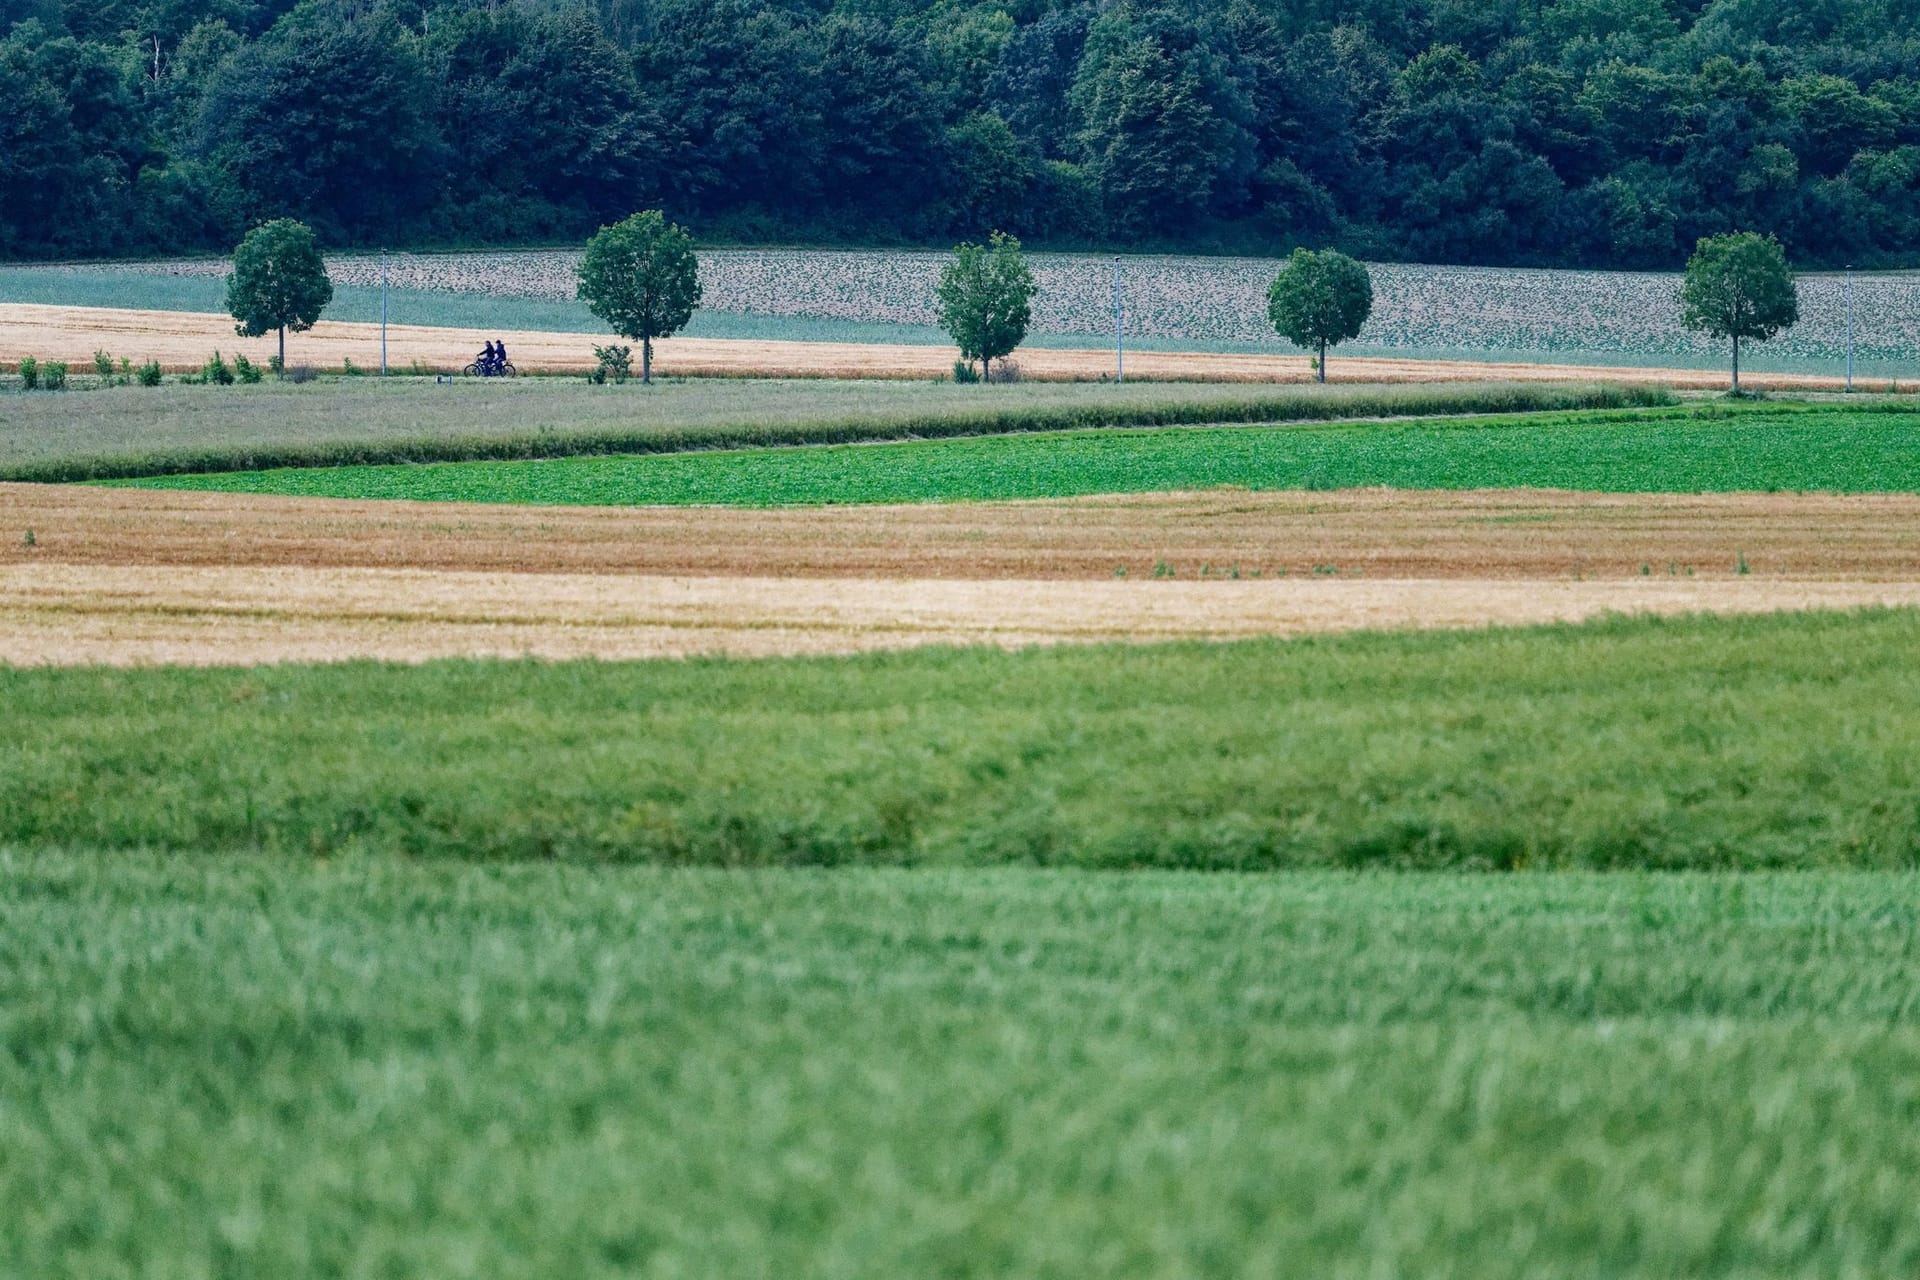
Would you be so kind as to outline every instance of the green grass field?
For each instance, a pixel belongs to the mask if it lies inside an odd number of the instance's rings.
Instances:
[[[1665,868],[1916,867],[1920,858],[1920,612],[1893,611],[1719,619],[1609,621],[1577,627],[1036,651],[926,650],[838,659],[648,663],[439,662],[416,668],[358,664],[213,670],[0,669],[0,844],[424,857],[743,865],[1000,864],[1257,869],[1324,866]]]
[[[1920,880],[1912,875],[1394,877],[1321,873],[1276,877],[1004,871],[718,872],[149,855],[0,851],[0,1274],[41,1279],[119,1276],[748,1277],[833,1280],[911,1277],[1853,1277],[1920,1271],[1912,1172],[1920,1162]]]
[[[594,387],[580,379],[458,383],[348,379],[336,383],[300,386],[122,388],[81,393],[0,395],[0,480],[60,481],[184,472],[479,458],[521,458],[947,436],[1196,422],[1261,422],[1672,403],[1672,395],[1658,388],[1516,385],[1274,387],[1189,384],[1027,384],[989,387],[888,381],[695,380],[644,387]]]
[[[1019,499],[1235,486],[1256,489],[1391,487],[1418,489],[1533,487],[1616,492],[1770,491],[1911,492],[1920,489],[1920,410],[1891,403],[1868,409],[1779,404],[1731,410],[1719,403],[1674,408],[1376,422],[1349,425],[1098,431],[862,446],[654,456],[299,469],[180,477],[148,482],[158,487],[339,497],[591,505],[660,504],[778,505]]]

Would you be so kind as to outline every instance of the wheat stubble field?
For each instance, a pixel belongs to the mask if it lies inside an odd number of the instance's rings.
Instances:
[[[755,510],[704,508],[559,508],[334,500],[0,484],[0,524],[35,530],[0,547],[0,659],[15,663],[230,663],[535,655],[554,659],[843,653],[926,644],[1111,642],[1575,621],[1606,613],[1746,612],[1920,603],[1920,498],[1801,495],[1601,496],[1536,491],[1169,494],[1055,501]]]

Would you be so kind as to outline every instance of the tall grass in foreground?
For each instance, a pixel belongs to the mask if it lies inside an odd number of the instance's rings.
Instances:
[[[1676,403],[1671,391],[1647,386],[1479,384],[1330,388],[1163,387],[959,388],[929,389],[934,403],[916,404],[914,393],[875,392],[873,404],[824,404],[814,413],[736,396],[736,406],[705,409],[696,420],[676,420],[671,396],[650,402],[580,385],[530,400],[526,393],[504,393],[543,416],[507,431],[481,427],[487,405],[422,387],[385,389],[403,409],[409,402],[458,404],[464,415],[440,433],[424,434],[403,415],[385,433],[345,435],[327,419],[346,405],[321,413],[312,439],[291,438],[271,420],[275,399],[252,403],[229,391],[222,432],[164,447],[129,441],[109,451],[89,446],[88,436],[57,420],[46,427],[66,431],[30,451],[0,447],[0,479],[54,482],[279,468],[675,452],[759,446],[845,443],[1081,429],[1217,423],[1252,423],[1658,406]],[[617,397],[580,406],[601,419],[590,426],[568,426],[572,397]],[[102,392],[97,412],[140,407]],[[795,394],[779,384],[758,384],[770,399]],[[347,404],[365,403],[367,392]]]
[[[999,864],[1256,869],[1298,867],[1911,867],[1920,855],[1920,612],[1884,611],[1722,619],[1612,621],[1574,627],[1022,652],[946,650],[822,660],[294,666],[233,670],[0,670],[0,843],[329,855],[354,850],[460,860],[531,859],[730,865]]]
[[[1913,1171],[1920,1166],[1920,877],[1902,875],[1469,877],[1092,875],[1033,871],[757,873],[152,856],[79,849],[0,856],[0,1274],[23,1277],[190,1276],[782,1277],[792,1280],[1369,1276],[1607,1277],[1902,1276],[1920,1272]]]

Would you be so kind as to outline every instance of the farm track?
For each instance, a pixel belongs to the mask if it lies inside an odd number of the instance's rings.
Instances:
[[[1605,613],[1757,612],[1920,602],[1920,498],[1765,495],[1623,496],[1550,493],[1204,493],[1026,503],[759,511],[707,509],[570,510],[280,499],[247,496],[0,484],[0,661],[9,664],[190,664],[535,655],[554,659],[842,653],[939,643],[1003,645],[1291,635],[1365,629],[1571,622]],[[1289,572],[1286,577],[1196,579],[1203,567]],[[1150,569],[1162,560],[1179,576],[1155,581]]]
[[[230,319],[210,314],[0,303],[0,350],[32,353],[86,369],[99,348],[138,362],[155,359],[169,372],[197,371],[215,348],[264,362],[275,349],[273,338],[237,339]],[[656,343],[655,370],[665,376],[806,377],[928,379],[948,377],[954,357],[951,348],[899,345],[677,338]],[[1647,381],[1683,389],[1720,389],[1726,384],[1724,371],[1345,357],[1337,356],[1329,365],[1338,380],[1357,382],[1512,381]],[[526,372],[583,373],[594,367],[592,334],[391,326],[388,331],[388,367],[424,366],[443,371],[462,368],[488,338],[502,338],[516,366]],[[1229,382],[1306,382],[1312,377],[1306,356],[1139,351],[1128,353],[1128,374],[1139,379]],[[290,340],[289,363],[337,369],[349,358],[361,369],[379,369],[379,325],[324,321]],[[1025,377],[1043,380],[1097,380],[1112,372],[1112,351],[1028,348],[1016,357]],[[1836,389],[1843,379],[1798,374],[1748,373],[1745,381],[1755,389]]]

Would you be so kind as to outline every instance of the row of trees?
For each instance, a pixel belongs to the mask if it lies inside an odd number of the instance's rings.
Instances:
[[[1798,289],[1779,240],[1747,231],[1701,239],[1687,265],[1681,293],[1683,327],[1731,344],[1731,389],[1738,394],[1741,341],[1766,341],[1798,322]],[[1357,337],[1371,313],[1374,293],[1365,265],[1339,252],[1296,249],[1274,281],[1269,292],[1269,317],[1278,333],[1298,346],[1318,350],[1314,363],[1318,380],[1325,382],[1327,348]]]
[[[298,216],[334,244],[559,241],[656,204],[688,211],[717,239],[940,242],[982,225],[1044,243],[1273,249],[1326,242],[1374,259],[1676,267],[1698,237],[1766,225],[1806,262],[1888,261],[1913,254],[1920,234],[1920,0],[1369,0],[605,0],[0,0],[0,258],[222,248],[264,218]]]
[[[692,236],[651,209],[599,230],[588,242],[578,269],[578,295],[614,332],[642,344],[642,380],[651,383],[652,342],[675,334],[689,322],[703,297]],[[1798,321],[1798,290],[1779,241],[1744,231],[1702,240],[1689,261],[1682,289],[1683,325],[1732,343],[1732,389],[1738,393],[1741,341],[1765,341]],[[992,382],[992,361],[1010,356],[1025,339],[1037,288],[1018,239],[996,230],[987,245],[959,244],[936,289],[938,319],[954,338],[965,366],[979,360],[983,380]],[[285,368],[285,333],[312,327],[333,294],[310,228],[283,218],[254,229],[235,251],[227,302],[243,337],[279,331],[278,369]],[[1297,346],[1314,350],[1316,378],[1326,381],[1328,348],[1357,337],[1371,314],[1375,294],[1365,265],[1336,250],[1310,251],[1294,250],[1269,288],[1268,315],[1277,333]]]

